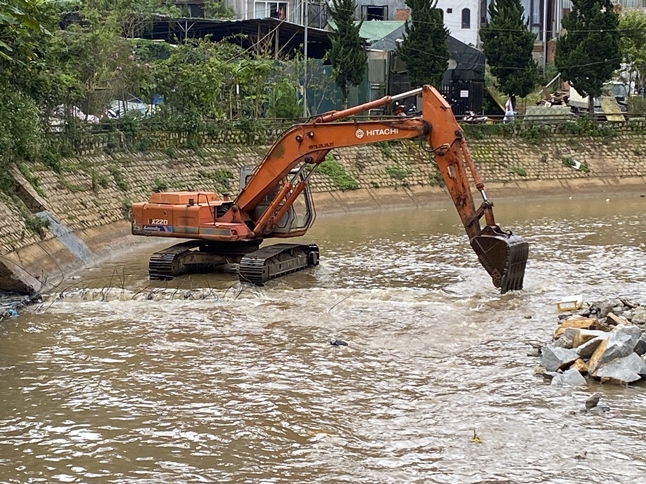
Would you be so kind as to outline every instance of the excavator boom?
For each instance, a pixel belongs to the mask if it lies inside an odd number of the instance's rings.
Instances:
[[[148,204],[133,204],[133,234],[180,237],[209,241],[212,252],[219,255],[224,251],[228,260],[237,254],[242,276],[257,282],[318,263],[318,248],[313,245],[302,246],[287,244],[256,250],[264,238],[301,236],[305,233],[313,221],[313,210],[308,189],[309,177],[331,149],[388,141],[420,138],[439,169],[468,236],[470,244],[495,285],[503,292],[522,289],[528,250],[528,242],[509,231],[503,231],[495,222],[492,202],[487,199],[482,182],[472,160],[461,128],[454,116],[450,106],[438,91],[429,85],[397,96],[390,96],[345,110],[327,113],[307,122],[293,126],[278,138],[254,172],[245,178],[241,191],[235,200],[218,201],[215,194],[181,192],[173,199],[174,194],[152,197]],[[421,95],[422,106],[421,115],[364,121],[357,120],[342,121],[355,114],[415,95]],[[294,203],[301,197],[305,198],[308,216],[299,218],[294,215]],[[167,257],[158,258],[173,264],[182,249],[178,249]],[[471,180],[481,199],[479,207],[474,203]],[[205,261],[205,255],[193,252],[190,261]],[[169,223],[166,218],[169,211],[177,223]],[[225,246],[241,247],[236,250],[223,250]]]

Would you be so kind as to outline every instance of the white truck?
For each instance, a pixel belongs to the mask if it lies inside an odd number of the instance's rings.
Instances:
[[[628,91],[626,85],[617,81],[611,81],[603,85],[603,92],[602,97],[614,98],[620,112],[626,112],[626,99],[628,95]],[[568,105],[578,110],[588,110],[588,96],[583,96],[574,88],[570,86]],[[601,97],[594,98],[594,112],[601,114],[605,111],[605,101],[604,104],[604,108],[602,111],[602,101]]]

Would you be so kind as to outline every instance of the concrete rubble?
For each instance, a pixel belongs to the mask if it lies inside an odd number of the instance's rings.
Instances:
[[[590,379],[604,383],[626,385],[646,378],[646,305],[619,298],[614,298],[599,303],[585,304],[579,309],[562,313],[559,317],[559,324],[553,334],[552,341],[541,348],[539,354],[541,361],[537,373],[551,379],[551,385],[585,386]]]

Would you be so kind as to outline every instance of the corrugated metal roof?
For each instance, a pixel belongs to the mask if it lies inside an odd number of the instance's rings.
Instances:
[[[175,42],[190,38],[202,38],[208,35],[216,42],[226,38],[233,38],[229,41],[238,43],[245,47],[252,47],[255,43],[270,40],[266,46],[274,49],[273,33],[278,36],[280,53],[285,54],[301,50],[304,39],[304,26],[286,21],[272,18],[240,20],[215,20],[199,18],[173,18],[158,16],[154,20],[151,28],[141,36],[148,39],[160,39],[169,42]],[[308,26],[308,57],[322,59],[331,47],[332,32]],[[243,33],[245,36],[236,36]]]
[[[405,23],[404,21],[364,21],[360,30],[360,37],[368,41],[378,41],[384,38],[396,30],[402,27]]]
[[[363,22],[359,33],[360,37],[370,43],[381,40],[402,27],[406,23],[403,21],[390,21],[372,20]],[[328,22],[331,29],[334,30],[336,26],[335,22],[331,18]]]

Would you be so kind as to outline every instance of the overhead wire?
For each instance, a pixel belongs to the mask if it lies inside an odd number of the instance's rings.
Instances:
[[[604,64],[608,62],[613,62],[619,60],[623,60],[623,57],[618,57],[620,58],[605,59],[602,61],[591,62],[583,64],[580,64],[569,66],[571,68],[576,68],[585,67],[593,65]],[[411,50],[429,55],[436,58],[444,59],[444,56],[433,54],[425,50],[412,48]],[[507,69],[517,69],[521,70],[525,68],[521,67],[513,66],[495,66],[497,67]]]

